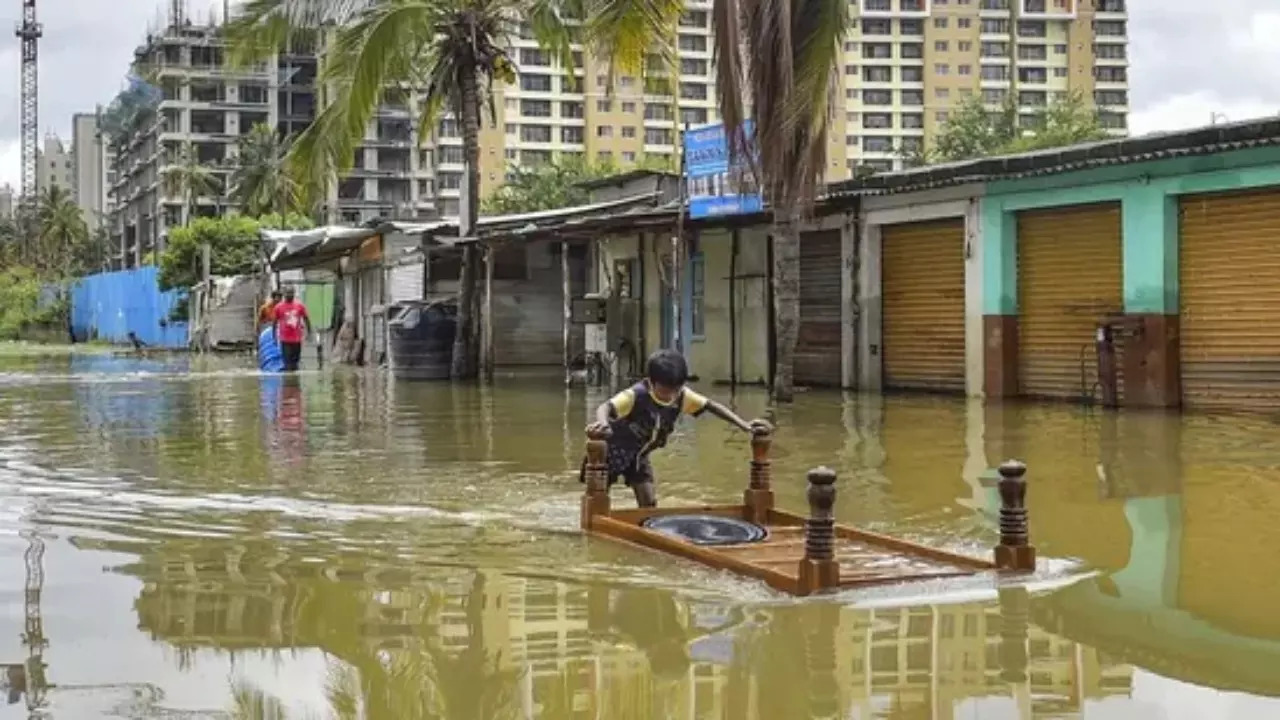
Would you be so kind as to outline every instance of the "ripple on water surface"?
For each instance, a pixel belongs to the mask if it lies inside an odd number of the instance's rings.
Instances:
[[[261,375],[238,359],[105,357],[0,368],[0,578],[0,615],[15,631],[0,639],[5,663],[28,657],[18,632],[31,607],[26,585],[44,572],[38,609],[49,644],[43,651],[56,717],[254,717],[243,708],[280,703],[293,717],[334,716],[350,705],[372,718],[452,716],[497,717],[506,702],[525,717],[570,718],[597,707],[602,717],[909,717],[948,713],[973,717],[1133,715],[1195,705],[1201,717],[1273,717],[1280,686],[1265,670],[1280,662],[1280,628],[1269,600],[1280,594],[1280,560],[1252,549],[1276,546],[1274,512],[1280,510],[1280,444],[1264,421],[1101,414],[1044,405],[995,409],[951,399],[808,395],[779,410],[774,471],[779,505],[804,508],[804,470],[823,463],[840,472],[839,518],[968,554],[986,555],[995,537],[995,493],[982,476],[999,458],[1019,456],[1030,466],[1032,533],[1043,558],[1030,589],[989,574],[795,600],[733,575],[584,537],[577,531],[581,424],[604,395],[528,378],[483,388],[397,383],[381,372],[329,370],[288,378]],[[738,495],[746,481],[746,440],[710,419],[686,425],[655,463],[664,504],[719,502]],[[764,395],[748,390],[731,399],[745,416],[765,413]]]

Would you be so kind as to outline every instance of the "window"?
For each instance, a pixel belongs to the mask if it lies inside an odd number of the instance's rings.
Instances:
[[[924,104],[922,91],[916,90],[905,90],[901,92],[902,105],[907,106],[921,106]]]
[[[888,90],[864,90],[862,93],[862,102],[866,105],[881,105],[885,106],[892,105],[892,92]]]
[[[708,97],[708,88],[706,84],[700,83],[681,82],[679,85],[680,93],[680,97],[684,99],[697,100],[706,100]]]
[[[917,113],[904,113],[901,117],[901,126],[905,129],[921,129],[924,125],[924,118],[923,114]]]
[[[532,74],[522,73],[520,76],[520,87],[522,91],[541,92],[552,92],[552,81],[550,75],[542,74]]]
[[[1009,48],[1008,43],[1000,42],[983,42],[980,46],[980,57],[1003,58],[1008,57],[1009,53]]]
[[[704,108],[684,108],[680,110],[680,119],[682,123],[690,125],[700,125],[708,123],[708,111]]]
[[[858,65],[852,64],[845,66],[844,71],[846,75],[856,75],[858,71]]]
[[[550,125],[523,125],[520,131],[520,137],[522,141],[526,142],[547,143],[551,142],[552,134]]]
[[[689,52],[707,52],[707,36],[679,34],[678,45],[679,50]]]
[[[892,81],[892,68],[888,66],[868,66],[863,68],[863,80],[867,82],[876,82],[887,83]]]
[[[621,112],[626,113],[635,113],[637,110],[637,104],[633,101],[625,101],[621,103]]]
[[[597,161],[601,163],[608,163],[612,161],[613,155],[611,151],[604,150],[606,151],[597,151]]]
[[[863,43],[862,48],[862,57],[866,59],[892,59],[892,46],[887,43]]]
[[[934,28],[943,29],[948,28],[948,18],[944,17],[937,17],[939,18],[934,18],[933,23]]]
[[[902,66],[900,69],[900,77],[903,82],[923,82],[923,68],[916,66]]]
[[[691,335],[698,338],[705,337],[705,269],[704,254],[700,251],[694,253],[690,259],[691,325]]]
[[[634,163],[636,160],[636,153],[629,151],[625,151],[621,153],[623,162],[628,163]]]
[[[862,141],[862,150],[865,152],[873,152],[886,153],[893,152],[893,145],[892,138],[884,136],[865,136]]]
[[[575,101],[563,101],[560,105],[560,115],[564,118],[583,118],[584,114],[584,110],[583,103]]]
[[[604,138],[613,137],[613,130],[612,126],[608,125],[601,125],[597,127],[597,137]]]
[[[552,111],[552,105],[550,101],[544,100],[521,100],[521,115],[528,117],[551,117]]]
[[[950,71],[949,65],[944,63],[938,63],[934,65],[934,71],[936,75],[949,75]]]
[[[1099,106],[1124,106],[1128,104],[1127,97],[1127,92],[1122,90],[1103,90],[1094,92],[1095,104]]]
[[[863,115],[863,120],[862,124],[864,128],[873,129],[887,129],[892,127],[892,115],[888,113],[867,113]]]
[[[635,77],[628,75],[623,75],[619,80],[619,86],[624,89],[629,89],[635,86]]]
[[[582,77],[572,76],[574,77],[566,76],[561,78],[561,85],[563,92],[579,94],[584,92],[584,81]]]
[[[649,128],[645,130],[644,143],[647,145],[672,145],[672,134],[670,129],[664,129]]]
[[[891,21],[886,19],[878,20],[864,20],[862,27],[863,35],[892,35],[892,30]]]
[[[1042,61],[1047,59],[1047,50],[1045,46],[1041,45],[1018,45],[1018,60]]]
[[[939,123],[946,123],[949,117],[947,111],[937,111],[935,114],[935,120]]]
[[[464,155],[463,148],[459,146],[454,146],[447,145],[439,147],[440,161],[444,163],[460,164],[464,163]],[[428,165],[431,163],[419,163],[423,165]]]
[[[982,92],[982,100],[984,104],[991,105],[1002,104],[1005,100],[1008,91],[1002,89],[984,89]]]
[[[1005,81],[1009,79],[1009,70],[1007,66],[1001,65],[981,65],[980,76],[982,80],[995,81]]]
[[[970,76],[972,73],[972,66],[967,64],[962,64],[957,67],[957,71],[959,75],[964,76]]]
[[[693,58],[682,58],[680,61],[680,72],[684,75],[690,75],[705,76],[708,71],[708,63],[706,60]]]
[[[961,52],[972,52],[972,41],[959,41],[957,44],[957,49]]]
[[[938,40],[940,41],[935,41],[934,45],[935,51],[940,52],[946,52],[948,49],[948,42],[943,40]]]
[[[602,99],[596,101],[597,112],[611,112],[612,106],[611,100],[607,99]]]
[[[962,29],[967,29],[971,28],[972,23],[971,18],[959,18],[957,21],[957,26]]]
[[[904,59],[923,59],[923,44],[919,43],[903,43],[901,46],[900,57]]]
[[[949,99],[950,95],[950,90],[944,87],[935,88],[935,97],[942,100]]]
[[[983,34],[1007,34],[1009,30],[1009,21],[1001,19],[981,19],[980,32]]]
[[[462,180],[462,173],[448,172],[450,173],[439,173],[438,180],[439,188],[449,190],[456,190],[461,188]]]
[[[679,21],[680,26],[685,27],[694,27],[701,28],[706,26],[709,15],[707,11],[699,10],[685,10]]]
[[[1054,53],[1057,55],[1063,55],[1067,54],[1068,50],[1068,45],[1064,44],[1054,44]]]
[[[538,65],[547,66],[551,65],[550,54],[538,49],[529,49],[525,48],[520,50],[519,55],[519,61],[521,65]]]
[[[672,111],[669,105],[657,103],[646,103],[644,107],[644,119],[651,120],[668,121],[672,119]]]
[[[561,142],[569,144],[581,144],[584,140],[584,130],[580,127],[575,127],[567,126],[561,128]]]
[[[623,126],[621,132],[621,136],[628,139],[636,137],[636,128],[633,126]]]
[[[899,24],[900,34],[904,36],[922,36],[924,33],[924,25],[922,20],[918,19],[902,19]]]

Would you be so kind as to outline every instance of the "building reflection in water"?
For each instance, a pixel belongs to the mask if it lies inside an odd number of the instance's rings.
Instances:
[[[578,585],[490,573],[309,563],[263,547],[234,546],[221,553],[193,545],[193,553],[170,562],[153,555],[121,570],[145,581],[136,605],[141,628],[177,648],[219,648],[230,652],[319,647],[333,659],[327,692],[332,702],[353,703],[371,717],[443,717],[596,718],[791,718],[905,716],[952,718],[968,704],[998,704],[1029,713],[1079,711],[1087,699],[1128,694],[1131,669],[1107,662],[1100,652],[1045,632],[1027,622],[1030,602],[1016,591],[1004,592],[999,603],[860,610],[825,602],[760,606],[694,602],[661,589]]]

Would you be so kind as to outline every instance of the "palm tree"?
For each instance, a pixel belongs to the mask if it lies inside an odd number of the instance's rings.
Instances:
[[[61,278],[71,277],[76,273],[89,239],[89,231],[81,209],[72,198],[66,189],[58,185],[51,185],[41,193],[37,210],[38,228],[38,256],[36,260],[37,267],[43,272]]]
[[[608,59],[613,70],[642,75],[647,52],[660,55],[670,70],[678,66],[675,51],[676,26],[683,8],[682,0],[249,0],[228,29],[235,60],[251,61],[275,51],[300,32],[313,34],[329,26],[336,26],[319,82],[329,94],[327,106],[293,145],[288,155],[299,178],[327,179],[351,166],[354,151],[388,86],[424,88],[424,109],[419,120],[419,137],[430,137],[443,110],[460,120],[467,171],[467,203],[460,209],[463,228],[473,228],[478,217],[480,194],[479,132],[486,107],[493,122],[493,82],[515,82],[515,68],[507,53],[523,22],[528,24],[541,45],[572,69],[572,43],[579,42],[595,56]],[[478,249],[472,245],[463,250],[458,327],[451,374],[456,378],[475,376],[478,352]],[[566,18],[587,18],[576,25]]]
[[[286,170],[284,144],[273,127],[260,122],[238,140],[238,158],[230,179],[230,196],[245,214],[255,217],[272,214],[284,216],[303,210],[302,186]]]
[[[728,136],[731,164],[745,160],[773,213],[775,324],[777,357],[773,394],[779,402],[792,399],[794,358],[799,322],[799,224],[812,206],[825,167],[827,134],[837,88],[835,80],[848,22],[847,3],[843,0],[714,0],[713,25],[719,103]],[[755,126],[750,145],[743,131],[743,121],[750,118]],[[744,98],[751,98],[749,113]]]
[[[196,216],[199,198],[207,196],[220,197],[222,190],[222,182],[208,165],[201,163],[189,141],[180,151],[175,163],[171,164],[163,170],[162,175],[170,194],[183,196],[186,210],[185,224],[190,222]]]

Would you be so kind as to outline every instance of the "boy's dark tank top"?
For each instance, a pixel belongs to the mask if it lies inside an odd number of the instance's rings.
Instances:
[[[682,412],[684,397],[683,389],[669,404],[658,403],[653,397],[646,382],[639,382],[631,388],[634,398],[633,408],[627,417],[617,418],[610,422],[612,432],[611,447],[641,455],[664,446]]]

